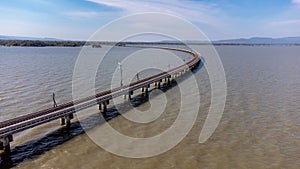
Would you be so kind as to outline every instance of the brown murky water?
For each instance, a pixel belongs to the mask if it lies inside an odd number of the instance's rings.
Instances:
[[[293,46],[218,46],[217,49],[224,66],[227,82],[227,98],[225,110],[221,121],[217,129],[209,140],[202,144],[197,142],[210,105],[211,91],[208,75],[204,66],[197,69],[195,73],[200,91],[201,101],[197,119],[191,131],[179,144],[170,150],[160,155],[148,158],[135,159],[118,156],[106,151],[93,142],[82,130],[79,123],[74,122],[70,130],[60,128],[58,120],[15,135],[11,159],[2,160],[1,169],[11,165],[20,168],[129,168],[192,168],[299,168],[300,162],[300,48]],[[8,48],[0,47],[0,78],[1,82],[0,91],[0,121],[5,119],[51,106],[51,94],[55,91],[59,103],[72,99],[70,81],[75,61],[81,48]],[[174,86],[164,89],[169,102],[164,113],[155,121],[145,124],[139,124],[130,122],[120,115],[107,122],[121,133],[135,137],[147,137],[155,135],[169,128],[177,117],[179,106],[178,87]],[[112,54],[121,60],[123,53],[132,52],[137,49],[120,48]],[[149,108],[149,103],[136,99],[134,104],[138,105],[137,109],[144,110]],[[203,45],[199,49],[204,57],[209,57],[209,53]],[[116,115],[116,111],[113,107],[109,112],[110,119]],[[104,72],[100,77],[112,75],[110,70]],[[106,62],[114,64],[118,59],[114,58]],[[99,80],[99,86],[105,86],[106,82]],[[93,123],[93,118],[87,118],[87,123]],[[154,93],[153,99],[157,99],[160,94]],[[130,108],[127,113],[131,113]]]

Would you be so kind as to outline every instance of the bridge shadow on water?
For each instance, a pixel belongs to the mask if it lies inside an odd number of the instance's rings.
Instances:
[[[62,127],[40,138],[33,140],[22,145],[18,145],[12,148],[10,154],[5,154],[4,152],[0,152],[0,169],[6,169],[14,167],[21,163],[31,159],[37,158],[37,157],[58,146],[70,140],[75,137],[85,133],[79,122],[72,122],[71,126],[70,128]],[[131,101],[125,101],[124,103],[108,108],[107,112],[107,116],[104,116],[105,119],[106,120],[100,123],[105,123],[105,121],[108,121],[120,115],[117,108],[122,108],[122,112],[130,111],[129,110],[145,103],[149,100],[149,97],[145,97],[142,93],[133,97]],[[204,66],[203,61],[201,61],[197,67],[191,73],[187,73],[187,74],[177,79],[169,85],[164,85],[159,89],[164,92],[165,92],[173,88],[177,87],[177,83],[179,83],[200,70]],[[86,122],[91,124],[90,130],[97,125],[99,125],[99,121],[93,123],[93,119],[99,119],[93,115],[80,122]],[[149,92],[150,92],[156,89],[150,89]],[[155,98],[157,95],[153,94],[155,95],[151,98]]]

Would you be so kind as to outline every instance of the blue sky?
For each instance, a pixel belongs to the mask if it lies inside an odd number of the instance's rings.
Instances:
[[[132,14],[146,12],[160,12],[182,17],[193,23],[211,39],[215,40],[220,39],[258,37],[256,36],[271,37],[277,37],[300,36],[300,0],[180,0],[167,0],[163,1],[159,0],[65,0],[7,0],[0,2],[0,35],[40,37],[50,37],[74,40],[84,40],[90,37],[93,33],[104,25],[118,18]]]

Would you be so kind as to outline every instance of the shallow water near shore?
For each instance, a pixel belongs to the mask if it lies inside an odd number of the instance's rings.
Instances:
[[[205,64],[194,71],[199,87],[201,100],[197,119],[191,131],[179,144],[170,150],[155,157],[136,159],[118,156],[106,151],[93,142],[80,127],[80,123],[75,121],[69,130],[60,127],[58,120],[15,135],[12,144],[12,154],[10,160],[1,158],[1,168],[11,167],[22,168],[131,168],[227,168],[299,168],[300,155],[300,47],[294,46],[216,46],[217,50],[223,63],[227,82],[227,99],[224,113],[218,128],[209,140],[202,144],[198,144],[198,138],[209,109],[211,96],[211,88],[209,78],[205,68]],[[56,93],[58,103],[72,100],[72,74],[76,60],[81,48],[60,48],[54,47],[36,48],[0,47],[0,121],[52,106],[52,92]],[[117,116],[118,112],[113,108],[109,108],[109,124],[122,133],[134,137],[147,138],[163,131],[170,127],[178,115],[180,99],[178,87],[174,85],[164,89],[169,102],[163,114],[155,121],[145,124],[138,124],[130,122],[121,116]],[[100,69],[96,83],[99,91],[107,88],[114,69],[110,71],[110,64],[114,65],[125,56],[138,49],[120,47],[115,49],[107,59],[107,65]],[[136,91],[135,103],[139,110],[148,110],[150,102],[143,102]],[[210,56],[205,46],[196,46],[204,58]],[[88,116],[85,122],[93,125],[93,118]],[[153,99],[159,99],[160,93],[153,92]],[[142,73],[141,78],[148,76],[154,72]],[[91,49],[94,53],[101,52],[102,48]],[[190,104],[195,104],[192,97]],[[183,77],[178,81],[183,80],[189,77]],[[188,55],[181,58],[188,59]],[[129,108],[127,113],[132,113]],[[8,164],[3,165],[5,160]],[[122,105],[126,109],[126,104]]]

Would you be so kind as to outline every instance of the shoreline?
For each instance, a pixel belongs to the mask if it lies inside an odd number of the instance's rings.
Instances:
[[[91,46],[95,48],[101,48],[102,45],[120,46],[133,45],[186,45],[204,45],[225,46],[300,46],[300,43],[234,43],[206,42],[117,42],[95,41],[50,41],[30,40],[0,40],[0,46],[11,47],[76,47]]]

